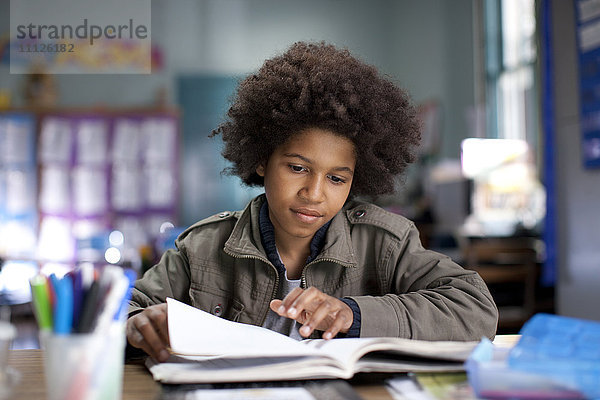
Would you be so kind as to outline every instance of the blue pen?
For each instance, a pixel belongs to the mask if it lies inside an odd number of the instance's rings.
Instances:
[[[131,292],[133,288],[137,276],[136,272],[130,269],[126,269],[123,271],[129,282],[128,288],[122,300],[119,308],[115,314],[113,320],[119,320],[123,316],[124,316],[130,300],[131,296]]]
[[[56,292],[56,303],[54,313],[54,332],[59,335],[72,333],[71,332],[73,317],[73,284],[70,276],[65,276],[61,279],[58,279],[53,273],[50,278]]]
[[[83,301],[84,294],[83,290],[83,286],[82,275],[81,269],[77,269],[72,271],[73,283],[73,321],[72,326],[77,327],[79,323]]]

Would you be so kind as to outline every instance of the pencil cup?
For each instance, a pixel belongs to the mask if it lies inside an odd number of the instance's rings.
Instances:
[[[96,400],[121,399],[122,390],[125,338],[123,323],[113,325],[109,332],[82,334],[58,335],[48,332],[43,332],[41,336],[42,345],[45,353],[45,371],[48,400]]]
[[[8,352],[10,348],[12,341],[16,335],[16,329],[13,325],[8,322],[0,320],[0,382],[4,381],[4,379],[8,364]]]
[[[0,320],[0,399],[6,399],[11,397],[11,390],[15,383],[15,371],[8,366],[8,354],[12,341],[16,335],[16,328],[8,322]]]

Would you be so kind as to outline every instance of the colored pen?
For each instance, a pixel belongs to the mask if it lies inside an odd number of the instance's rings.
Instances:
[[[58,279],[53,273],[50,277],[55,289],[56,301],[54,313],[54,332],[57,334],[67,334],[71,333],[73,317],[73,286],[71,276],[65,275],[62,279]]]
[[[100,292],[99,294],[100,285],[98,280],[94,280],[89,289],[85,295],[78,326],[76,330],[77,333],[88,333],[91,331],[96,315],[98,306],[99,298]]]
[[[94,275],[95,274],[93,265],[89,264],[84,264],[79,267],[79,268],[81,276],[82,286],[82,288],[84,292],[90,289],[91,286],[95,278]]]
[[[129,282],[128,288],[123,298],[122,299],[121,304],[118,310],[114,316],[114,320],[126,320],[126,314],[128,307],[129,301],[131,298],[131,294],[137,275],[135,271],[131,269],[127,269],[123,271]]]
[[[38,274],[30,279],[30,283],[32,294],[32,301],[35,314],[40,330],[52,330],[53,325],[52,316],[52,311],[50,303],[48,287],[46,278],[42,275]]]
[[[94,328],[94,332],[106,332],[114,318],[114,316],[120,308],[123,297],[125,297],[129,287],[129,280],[123,273],[118,275],[114,276],[112,284],[111,284],[108,292],[103,300],[102,308],[99,314]]]
[[[44,276],[47,282],[47,283],[49,302],[50,305],[52,310],[54,310],[56,298],[55,293],[54,287],[49,276]]]
[[[78,326],[81,313],[84,292],[83,291],[82,272],[80,269],[72,270],[73,296],[73,328]]]

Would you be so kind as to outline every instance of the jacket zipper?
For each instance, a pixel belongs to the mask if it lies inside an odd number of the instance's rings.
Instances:
[[[271,262],[264,258],[258,256],[248,255],[242,255],[233,253],[224,247],[224,252],[229,255],[235,258],[244,259],[253,259],[261,261],[265,263],[271,267],[275,272],[276,279],[275,280],[275,284],[269,302],[275,298],[277,290],[279,286],[279,273],[276,268]],[[266,312],[263,317],[260,326],[264,325],[264,323],[268,314],[269,309],[268,307]]]
[[[301,275],[301,279],[300,286],[302,289],[306,289],[307,285],[306,275],[306,271],[308,267],[318,262],[322,262],[322,261],[335,263],[341,265],[345,267],[353,267],[353,265],[344,263],[342,263],[338,260],[333,259],[329,258],[317,258],[309,263],[304,267]],[[309,338],[313,338],[316,332],[312,332],[314,333]]]
[[[300,288],[305,289],[307,286],[306,275],[306,271],[308,267],[318,262],[330,262],[341,265],[345,267],[355,267],[351,264],[347,264],[331,258],[317,258],[309,263],[304,267],[301,276]]]

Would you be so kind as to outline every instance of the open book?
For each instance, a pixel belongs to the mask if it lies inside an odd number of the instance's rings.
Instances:
[[[149,358],[147,364],[155,380],[165,383],[205,383],[339,378],[348,379],[358,372],[399,372],[454,371],[464,370],[463,364],[478,342],[424,341],[385,337],[377,338],[350,338],[326,340],[320,339],[298,341],[265,328],[228,321],[169,298],[168,302],[168,326],[172,355],[167,362],[159,363]]]

